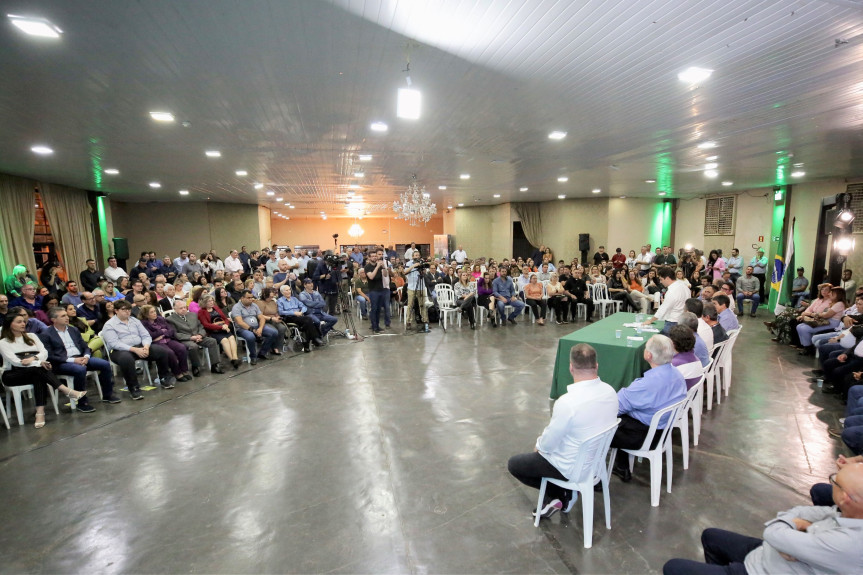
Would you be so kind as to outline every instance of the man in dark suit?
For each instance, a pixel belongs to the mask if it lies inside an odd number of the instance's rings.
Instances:
[[[120,399],[113,391],[113,376],[111,367],[108,361],[90,356],[91,351],[76,328],[69,325],[69,319],[65,310],[59,307],[49,309],[49,316],[53,325],[38,335],[48,353],[48,360],[52,366],[52,371],[58,375],[68,375],[73,377],[73,386],[75,390],[82,391],[86,390],[86,376],[88,371],[98,371],[103,394],[103,403],[119,403]],[[84,413],[91,413],[95,411],[85,396],[77,401],[77,410]]]
[[[201,372],[202,360],[200,349],[202,347],[206,348],[210,359],[212,373],[225,373],[220,364],[220,350],[216,339],[208,336],[206,331],[195,314],[190,313],[184,300],[174,300],[174,313],[167,317],[168,323],[175,329],[175,338],[187,348],[192,365],[192,373],[195,377],[199,377]]]

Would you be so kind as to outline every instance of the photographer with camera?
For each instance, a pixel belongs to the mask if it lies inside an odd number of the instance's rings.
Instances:
[[[369,294],[371,301],[371,320],[372,332],[376,334],[381,333],[379,321],[381,309],[383,309],[385,316],[385,326],[390,327],[391,320],[389,306],[390,291],[389,286],[389,272],[386,262],[382,259],[383,250],[369,251],[369,262],[364,266],[369,284]]]
[[[341,259],[328,250],[325,254],[323,260],[319,262],[315,269],[313,277],[317,289],[326,301],[329,315],[337,315],[338,291],[339,283],[341,280]]]
[[[431,266],[428,262],[422,260],[419,250],[412,251],[412,258],[405,270],[407,281],[407,308],[405,313],[407,314],[407,329],[412,329],[412,321],[414,317],[414,301],[416,301],[420,310],[420,314],[423,324],[422,332],[426,333],[430,332],[428,321],[428,312],[425,303],[428,299],[427,290],[424,279],[424,272]]]

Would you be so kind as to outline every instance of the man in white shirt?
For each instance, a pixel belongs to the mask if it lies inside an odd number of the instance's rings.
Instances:
[[[667,265],[658,270],[658,276],[662,284],[666,289],[666,294],[664,299],[654,316],[646,320],[645,324],[650,324],[658,320],[664,320],[665,324],[661,333],[667,335],[671,328],[679,322],[680,316],[685,310],[685,303],[691,294],[687,283],[676,280],[675,270]]]
[[[648,246],[642,246],[641,253],[637,256],[636,261],[637,265],[639,265],[639,275],[643,277],[647,275],[651,268],[652,261],[654,256],[650,252]]]
[[[105,278],[116,285],[121,277],[129,277],[126,271],[119,267],[118,266],[116,257],[112,256],[108,258],[108,267],[105,269],[103,274]]]
[[[512,456],[508,462],[508,471],[525,485],[538,489],[544,476],[565,480],[575,479],[579,470],[574,468],[581,444],[587,439],[615,424],[618,408],[617,396],[613,388],[599,379],[596,350],[588,344],[576,344],[570,351],[570,371],[574,382],[567,387],[567,392],[556,401],[550,422],[536,442],[534,452]],[[559,510],[568,511],[572,497],[572,492],[550,483],[546,487],[546,500],[543,505],[542,516],[549,517]]]
[[[461,266],[467,258],[467,253],[463,250],[463,246],[459,245],[457,250],[452,253],[452,259],[456,261],[459,266]]]
[[[415,242],[412,242],[410,247],[406,249],[404,256],[405,261],[407,262],[412,261],[412,255],[414,250],[416,250],[416,246]]]
[[[281,261],[286,262],[288,267],[288,274],[292,273],[299,276],[299,259],[295,258],[292,252],[288,250],[285,256]]]
[[[297,276],[304,279],[307,274],[307,266],[310,259],[308,254],[308,250],[304,249],[300,251],[300,252],[297,258],[298,264],[297,272]]]
[[[226,276],[230,277],[233,272],[237,271],[242,274],[244,268],[242,262],[242,261],[239,257],[239,252],[236,250],[232,250],[229,257],[225,258],[224,263],[225,268]]]

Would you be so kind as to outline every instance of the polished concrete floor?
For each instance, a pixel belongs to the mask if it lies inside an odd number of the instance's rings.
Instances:
[[[358,343],[339,339],[311,354],[289,355],[220,376],[207,375],[168,391],[146,391],[144,401],[97,405],[96,414],[49,413],[46,428],[35,430],[30,415],[26,427],[0,433],[0,493],[4,528],[0,531],[0,571],[15,573],[657,573],[669,557],[701,558],[700,531],[712,525],[759,536],[764,522],[778,511],[807,502],[808,486],[830,474],[840,446],[825,433],[840,415],[841,406],[833,396],[824,396],[800,373],[813,362],[771,342],[760,321],[747,318],[736,349],[731,396],[705,415],[700,445],[692,450],[690,469],[684,472],[677,446],[671,495],[663,491],[659,508],[650,507],[648,462],[638,464],[631,484],[611,478],[612,530],[605,530],[600,497],[596,508],[593,549],[583,549],[580,505],[568,516],[559,514],[534,529],[530,513],[537,493],[518,484],[506,471],[507,457],[530,449],[549,418],[549,391],[557,338],[585,324],[541,327],[525,323],[501,329],[435,329],[429,334],[403,334],[400,327]]]

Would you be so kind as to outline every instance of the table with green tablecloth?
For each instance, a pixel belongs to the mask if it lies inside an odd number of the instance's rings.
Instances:
[[[550,397],[555,400],[566,392],[566,387],[573,381],[569,369],[569,356],[571,348],[578,343],[587,343],[596,348],[600,379],[609,384],[617,390],[630,384],[634,379],[642,376],[650,366],[643,358],[643,352],[646,341],[654,334],[650,332],[642,332],[643,341],[632,341],[632,347],[627,346],[627,336],[638,336],[634,328],[623,327],[623,323],[634,323],[636,314],[632,313],[618,312],[563,337],[559,341],[552,382]],[[661,330],[665,322],[657,321],[651,327]],[[620,339],[615,338],[618,328],[623,332]]]

